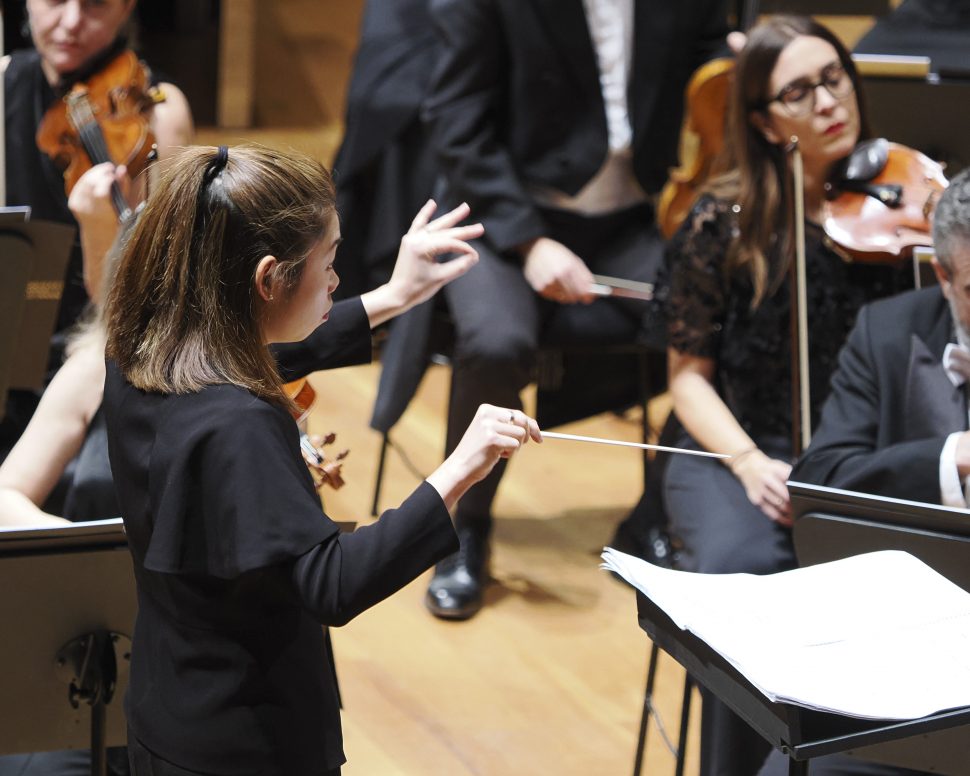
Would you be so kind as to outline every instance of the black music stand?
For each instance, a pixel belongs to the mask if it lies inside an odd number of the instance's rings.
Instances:
[[[794,521],[793,538],[800,565],[812,565],[880,550],[897,549],[907,551],[965,590],[970,591],[970,510],[878,496],[792,481],[788,483]]]
[[[900,57],[884,57],[886,67],[881,65],[879,55],[866,55],[857,61],[866,100],[870,121],[876,134],[921,151],[931,158],[945,164],[947,177],[951,177],[970,164],[970,134],[966,130],[967,105],[970,100],[970,65],[964,74],[921,73],[914,69],[911,75],[906,75],[892,64]]]
[[[46,379],[51,335],[54,329],[68,263],[75,238],[76,228],[68,225],[29,218],[29,207],[0,208],[0,418],[3,410],[7,389],[12,388],[40,390]]]
[[[655,604],[641,592],[637,591],[638,618],[640,625],[654,643],[667,652],[683,666],[694,680],[712,692],[769,742],[789,757],[789,776],[807,776],[811,758],[924,735],[970,723],[970,707],[942,712],[915,720],[865,720],[771,701],[734,668],[727,660],[691,632],[682,630]]]
[[[970,510],[890,498],[795,482],[788,482],[794,521],[793,539],[800,566],[807,566],[880,550],[904,550],[916,557],[965,590],[970,591]],[[970,736],[966,729],[940,732],[925,738],[897,742],[851,753],[875,761],[956,776],[963,776],[970,761]]]
[[[122,705],[111,701],[122,697],[127,686],[130,640],[137,606],[131,560],[121,518],[49,528],[0,529],[0,622],[4,623],[4,638],[0,643],[0,695],[9,710],[0,729],[0,754],[91,748],[91,774],[99,776],[106,774],[105,748],[126,744],[126,728]]]

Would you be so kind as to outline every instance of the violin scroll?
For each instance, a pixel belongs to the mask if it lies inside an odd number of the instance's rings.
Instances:
[[[349,450],[344,449],[331,458],[327,458],[323,448],[335,441],[336,435],[332,432],[323,437],[311,437],[305,434],[301,435],[301,452],[313,478],[315,487],[318,491],[325,485],[329,486],[336,490],[343,486],[345,482],[342,476],[342,461],[349,455]]]
[[[313,478],[315,487],[319,491],[325,484],[336,490],[345,484],[342,475],[342,462],[349,453],[349,449],[341,451],[329,459],[322,448],[333,444],[337,436],[332,432],[323,437],[311,437],[305,432],[306,422],[316,397],[315,391],[306,377],[284,384],[284,391],[294,404],[294,408],[291,413],[301,432],[300,442],[301,452]]]

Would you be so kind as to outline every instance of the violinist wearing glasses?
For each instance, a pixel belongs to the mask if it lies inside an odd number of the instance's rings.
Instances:
[[[895,273],[887,267],[850,265],[825,244],[820,226],[826,185],[869,129],[858,98],[858,78],[848,53],[832,32],[806,17],[775,17],[753,29],[736,63],[725,158],[668,247],[669,288],[667,302],[669,381],[676,416],[684,428],[680,446],[731,454],[726,463],[693,456],[672,456],[665,471],[663,493],[671,531],[683,541],[682,569],[711,573],[771,573],[795,566],[786,483],[793,463],[789,270],[794,238],[789,143],[797,135],[804,166],[808,312],[811,333],[810,377],[813,418],[824,397],[839,348],[862,303],[891,291]],[[703,698],[701,773],[740,776],[758,773],[769,746],[716,699]]]
[[[77,223],[68,206],[68,194],[76,179],[92,164],[99,166],[94,175],[115,184],[115,213],[85,222],[69,262],[55,328],[50,364],[51,371],[59,367],[65,332],[75,322],[89,299],[98,296],[102,261],[117,232],[119,210],[136,204],[145,195],[141,180],[130,185],[128,171],[133,178],[145,164],[153,143],[160,158],[165,158],[174,147],[188,143],[193,131],[191,112],[183,93],[171,83],[159,83],[128,50],[125,31],[137,0],[26,0],[26,11],[33,48],[16,51],[2,60],[5,97],[5,172],[7,205],[28,205],[33,217],[73,225]],[[110,160],[92,159],[75,135],[71,137],[63,96],[83,87],[97,109],[97,95],[105,95],[114,88],[128,85],[131,81],[144,84],[144,91],[130,89],[131,110],[117,120],[100,124]],[[14,392],[8,403],[6,419],[0,429],[0,456],[4,455],[22,431],[34,409],[38,398],[29,392]]]

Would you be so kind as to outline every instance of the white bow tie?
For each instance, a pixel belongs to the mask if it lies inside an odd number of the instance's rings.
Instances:
[[[956,343],[949,343],[945,349],[942,361],[943,367],[948,377],[955,387],[959,387],[970,380],[970,349]]]

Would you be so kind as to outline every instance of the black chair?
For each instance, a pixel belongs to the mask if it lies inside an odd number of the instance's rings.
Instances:
[[[640,776],[646,747],[649,719],[651,715],[657,719],[661,734],[669,746],[669,741],[653,703],[653,696],[660,649],[656,643],[651,642],[643,704],[633,771],[633,776]],[[689,674],[685,674],[677,747],[675,751],[675,776],[683,776],[692,695],[694,683]]]

